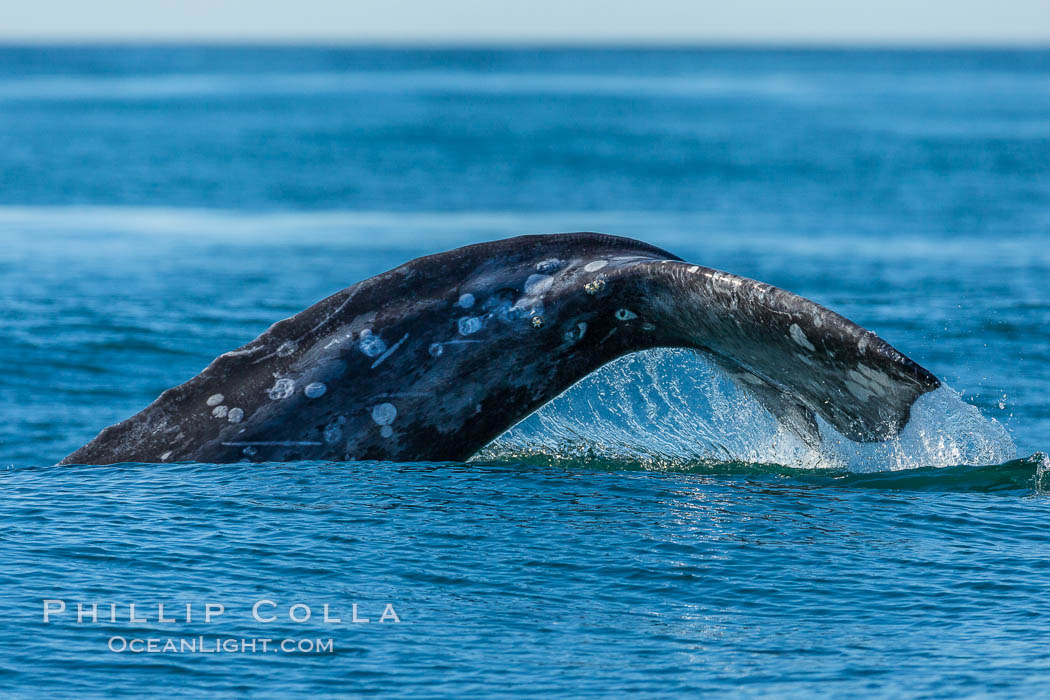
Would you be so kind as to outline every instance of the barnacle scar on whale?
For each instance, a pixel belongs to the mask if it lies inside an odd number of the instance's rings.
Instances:
[[[785,425],[803,437],[816,436],[816,414],[851,440],[869,442],[894,437],[907,422],[915,399],[941,385],[936,377],[872,333],[816,303],[770,285],[690,263],[644,242],[594,233],[525,236],[474,245],[420,258],[351,286],[278,323],[246,345],[217,357],[201,374],[169,390],[135,416],[106,429],[61,463],[97,464],[194,460],[204,462],[323,460],[463,460],[592,371],[625,354],[657,347],[687,347],[706,354]]]

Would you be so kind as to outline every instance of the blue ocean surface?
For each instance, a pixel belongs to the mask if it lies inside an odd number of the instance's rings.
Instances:
[[[1050,676],[1050,296],[1050,51],[369,49],[270,47],[35,47],[0,47],[0,631],[0,695],[16,697],[376,695],[597,697],[623,695],[882,696],[1045,695]],[[941,378],[947,387],[922,398],[900,439],[862,447],[828,433],[819,450],[793,443],[768,414],[696,354],[667,350],[632,355],[598,371],[465,463],[134,464],[56,467],[62,457],[276,322],[347,286],[420,255],[510,235],[592,229],[647,240],[691,261],[769,282],[815,300],[872,330]]]

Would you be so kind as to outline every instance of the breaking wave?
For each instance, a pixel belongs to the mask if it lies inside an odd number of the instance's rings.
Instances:
[[[758,403],[701,355],[690,350],[660,349],[631,354],[603,367],[500,436],[477,455],[476,460],[557,463],[603,462],[636,465],[652,469],[689,469],[715,464],[773,464],[791,468],[839,470],[848,473],[870,473],[933,467],[1000,464],[1016,458],[1016,448],[1004,427],[961,399],[960,394],[944,386],[917,399],[906,427],[895,439],[877,443],[858,443],[847,439],[819,417],[820,444],[809,445],[779,423]]]

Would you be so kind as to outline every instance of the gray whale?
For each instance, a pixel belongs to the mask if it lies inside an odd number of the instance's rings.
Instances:
[[[595,369],[625,354],[657,347],[687,347],[705,353],[788,427],[807,439],[815,439],[817,414],[851,440],[869,442],[891,438],[905,426],[915,399],[941,385],[936,377],[874,334],[810,300],[760,282],[686,262],[672,254],[639,241],[594,233],[525,236],[474,245],[420,258],[353,285],[276,324],[250,343],[218,357],[196,377],[165,392],[137,415],[110,427],[64,459],[61,464],[196,461],[392,460],[461,461]]]

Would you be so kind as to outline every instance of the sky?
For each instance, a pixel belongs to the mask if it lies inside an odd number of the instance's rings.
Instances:
[[[260,41],[346,43],[660,43],[997,44],[1050,44],[1050,0],[667,0],[77,0],[0,0],[0,42],[56,41]]]

